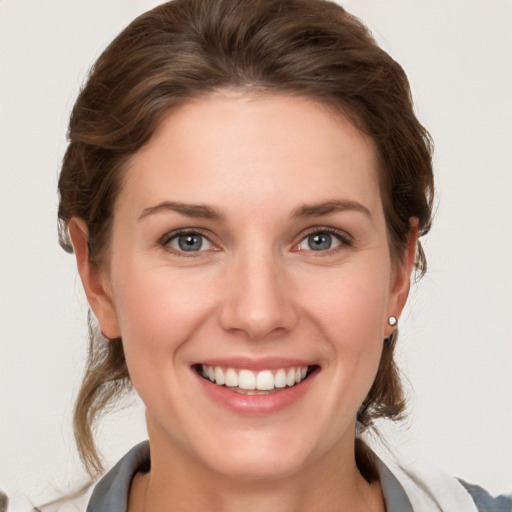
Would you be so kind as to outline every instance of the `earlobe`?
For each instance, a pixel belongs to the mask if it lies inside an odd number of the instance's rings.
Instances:
[[[388,310],[388,318],[399,318],[407,300],[410,288],[410,279],[416,259],[416,252],[418,237],[418,232],[419,220],[415,217],[410,218],[410,228],[407,236],[408,244],[402,261],[393,274],[393,281],[391,284],[391,293]],[[391,325],[388,321],[385,330],[387,337],[396,329],[396,321]]]
[[[104,273],[96,265],[92,264],[89,257],[88,236],[88,227],[82,219],[72,218],[69,223],[69,232],[75,254],[79,275],[90,306],[98,321],[100,329],[104,336],[110,339],[118,338],[120,335],[117,319],[109,285]]]

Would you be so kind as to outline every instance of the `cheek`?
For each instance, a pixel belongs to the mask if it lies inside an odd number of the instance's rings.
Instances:
[[[308,299],[304,303],[304,311],[312,325],[320,329],[319,338],[324,341],[323,346],[326,371],[331,372],[339,394],[344,396],[344,402],[352,411],[356,411],[366,396],[374,380],[380,360],[383,345],[389,286],[388,273],[380,270],[378,265],[367,268],[353,266],[349,269],[341,269],[321,279],[318,275],[313,287],[313,281],[307,286],[308,294],[304,288],[300,294]],[[334,400],[341,398],[332,396]]]
[[[122,272],[115,281],[122,284],[115,288],[115,301],[118,320],[127,358],[134,359],[142,355],[145,359],[158,358],[165,352],[173,354],[190,338],[212,308],[213,292],[208,285],[210,281],[203,278],[200,274],[172,272],[165,268],[146,270],[136,269],[131,267],[124,276]]]
[[[131,380],[135,389],[145,404],[149,411],[160,411],[158,416],[172,431],[181,431],[180,418],[174,412],[179,409],[182,398],[179,391],[181,382],[189,370],[185,360],[186,348],[194,338],[196,333],[211,315],[213,298],[212,282],[199,274],[171,271],[164,267],[148,269],[144,266],[133,265],[117,275],[115,281],[120,286],[114,287],[116,308],[126,361]]]
[[[353,345],[364,345],[378,338],[381,342],[384,337],[385,324],[383,320],[387,310],[389,291],[389,273],[378,264],[374,265],[354,265],[338,269],[334,269],[330,272],[319,272],[311,276],[303,276],[299,288],[296,292],[297,297],[301,295],[304,311],[314,318],[315,323],[325,330],[326,339],[343,339]]]

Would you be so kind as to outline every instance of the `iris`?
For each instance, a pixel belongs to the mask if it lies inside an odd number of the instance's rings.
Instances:
[[[189,252],[192,251],[196,251],[200,250],[203,244],[203,237],[198,234],[185,234],[187,235],[182,235],[178,237],[178,244],[181,250]]]
[[[318,251],[327,250],[331,248],[332,244],[332,236],[326,233],[315,233],[317,234],[310,235],[307,240],[309,248],[314,251]]]

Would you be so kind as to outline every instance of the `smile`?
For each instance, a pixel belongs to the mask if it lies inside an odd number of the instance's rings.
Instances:
[[[227,360],[211,360],[191,365],[193,372],[197,377],[200,387],[209,398],[209,402],[217,405],[238,415],[253,416],[265,416],[283,411],[299,403],[312,387],[321,369],[319,365],[297,360],[270,358],[258,360],[232,357]]]
[[[254,371],[247,369],[240,369],[228,367],[212,366],[202,364],[197,367],[198,373],[204,378],[217,385],[229,388],[234,391],[244,394],[260,394],[257,392],[274,392],[278,390],[295,386],[305,380],[313,367],[305,366],[287,368],[265,369],[258,371]]]

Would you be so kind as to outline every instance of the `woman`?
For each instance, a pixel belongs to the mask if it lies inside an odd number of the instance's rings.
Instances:
[[[407,80],[399,65],[377,47],[364,27],[337,5],[313,0],[209,1],[175,0],[137,18],[109,47],[99,59],[74,108],[70,124],[69,143],[59,180],[61,244],[76,254],[79,273],[97,324],[92,320],[89,362],[75,410],[75,432],[80,452],[92,478],[102,471],[92,434],[95,419],[132,385],[145,403],[149,442],[136,447],[82,499],[88,510],[262,510],[475,510],[483,498],[452,478],[442,482],[385,465],[360,438],[377,418],[399,419],[405,404],[393,358],[398,320],[406,301],[413,267],[424,272],[425,261],[418,238],[430,228],[433,185],[429,136],[413,114]]]

